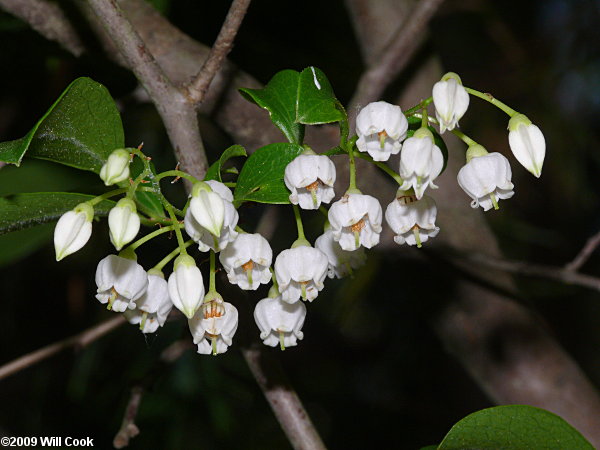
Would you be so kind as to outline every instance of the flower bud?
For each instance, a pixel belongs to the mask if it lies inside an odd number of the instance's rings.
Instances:
[[[414,135],[405,141],[401,156],[399,172],[404,181],[399,189],[406,190],[413,188],[418,200],[422,197],[425,190],[429,185],[433,189],[438,188],[433,182],[440,174],[442,170],[444,162],[443,154],[440,149],[435,143],[432,133],[424,126],[415,131]]]
[[[436,117],[440,125],[440,133],[444,133],[447,130],[452,130],[458,126],[458,122],[466,112],[469,104],[469,95],[463,86],[460,77],[452,71],[443,76],[441,80],[434,84],[432,95],[436,111]]]
[[[546,150],[546,145],[544,137],[540,129],[535,125],[523,114],[518,114],[510,119],[508,127],[509,131],[509,144],[512,152],[519,163],[535,176],[540,177]]]
[[[130,159],[130,155],[128,151],[124,149],[117,149],[110,154],[107,161],[102,167],[100,171],[100,176],[106,186],[116,184],[129,178],[130,174],[129,167]]]
[[[72,210],[62,215],[56,225],[54,233],[54,240],[56,259],[58,261],[82,248],[90,238],[92,230],[92,222],[94,215],[94,208],[88,203],[81,203]]]
[[[199,182],[194,185],[192,192],[192,198],[190,204],[190,209],[194,218],[198,223],[202,227],[209,231],[213,235],[219,238],[224,221],[225,213],[225,207],[223,199],[218,193],[214,192],[208,184],[203,182]]]
[[[128,198],[122,198],[110,212],[108,218],[110,234],[110,239],[116,250],[120,250],[127,244],[133,240],[139,231],[140,227],[140,219],[136,212],[136,207],[134,202]]]
[[[191,319],[200,306],[205,292],[202,275],[193,258],[188,255],[181,255],[175,259],[174,267],[174,271],[169,278],[168,283],[169,294],[174,305],[176,307],[185,314],[188,319]]]

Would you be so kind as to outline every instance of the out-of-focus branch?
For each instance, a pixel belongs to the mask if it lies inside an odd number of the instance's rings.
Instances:
[[[120,449],[128,446],[130,439],[138,435],[140,431],[138,427],[135,424],[135,419],[137,415],[138,409],[141,402],[144,390],[141,386],[134,386],[131,390],[131,394],[125,412],[121,427],[115,437],[113,441],[114,448]]]
[[[207,90],[216,74],[221,67],[226,57],[232,49],[233,43],[248,8],[251,0],[234,0],[231,6],[215,42],[211,49],[207,59],[193,81],[186,87],[186,93],[189,99],[192,103],[197,105],[203,101]]]
[[[0,367],[0,380],[29,367],[36,364],[69,348],[73,348],[78,349],[83,348],[126,322],[123,317],[119,315],[86,330],[78,334],[39,349],[35,351],[20,357]]]
[[[84,46],[74,28],[69,21],[60,7],[57,3],[44,0],[0,0],[0,8],[19,18],[30,25],[36,31],[48,39],[57,42],[67,50],[76,56],[80,56],[84,51]]]
[[[565,265],[565,270],[575,272],[579,270],[585,263],[600,244],[600,232],[597,232],[596,234],[589,238],[584,246],[580,251],[573,261]]]

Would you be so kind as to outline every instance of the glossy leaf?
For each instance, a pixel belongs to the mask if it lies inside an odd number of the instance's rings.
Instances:
[[[120,116],[113,99],[105,87],[89,78],[78,78],[70,84],[57,100],[25,137],[12,141],[0,143],[0,160],[19,166],[24,156],[46,159],[81,169],[98,173],[108,156],[114,149],[124,147],[124,135]]]
[[[247,156],[245,149],[240,145],[233,145],[226,149],[218,160],[213,164],[209,168],[206,173],[205,180],[216,180],[222,182],[221,172],[222,172],[225,162],[234,157]]]
[[[151,218],[164,218],[166,215],[160,198],[152,192],[142,191],[136,191],[135,195],[138,207],[140,211],[146,214]],[[144,166],[140,158],[135,157],[130,167],[131,173],[131,178],[134,179],[144,170]],[[129,184],[128,180],[119,184],[120,187],[127,187]],[[153,164],[150,162],[150,166],[154,174],[156,175],[156,171]]]
[[[297,97],[296,121],[303,124],[320,124],[337,122],[343,119],[345,115],[343,108],[337,99],[327,78],[323,72],[319,69],[311,66],[302,71],[299,78]]]
[[[248,158],[239,175],[234,193],[234,201],[237,206],[246,201],[277,204],[288,204],[290,193],[283,180],[286,166],[296,157],[301,154],[304,150],[301,146],[290,143],[274,143],[258,149]]]

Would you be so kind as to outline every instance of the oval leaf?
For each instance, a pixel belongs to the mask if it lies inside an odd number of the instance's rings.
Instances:
[[[320,69],[313,67],[308,67],[301,72],[298,85],[297,102],[296,121],[303,124],[308,124],[312,125],[337,122],[343,119],[345,114],[341,105],[337,99],[329,82],[326,76]]]
[[[290,143],[275,143],[257,149],[248,159],[241,170],[234,193],[234,202],[238,207],[242,202],[249,201],[276,204],[288,204],[290,193],[283,180],[286,166],[305,150],[301,146]]]
[[[226,149],[218,160],[213,164],[209,168],[206,173],[205,180],[216,180],[222,182],[221,172],[226,161],[234,157],[247,156],[245,149],[240,145],[233,145]]]

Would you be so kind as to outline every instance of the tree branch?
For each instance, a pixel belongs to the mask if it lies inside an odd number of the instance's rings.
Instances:
[[[138,427],[135,424],[135,419],[137,415],[138,409],[141,402],[144,390],[141,386],[134,386],[131,390],[131,394],[125,412],[121,427],[113,441],[113,446],[118,449],[128,446],[130,439],[138,435],[140,431]]]
[[[580,251],[573,261],[565,265],[565,271],[571,271],[576,272],[584,265],[595,250],[600,244],[600,231],[596,233],[596,234],[589,238],[584,246]]]

